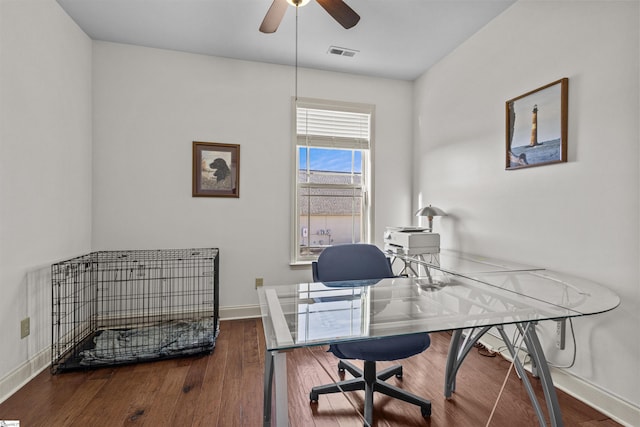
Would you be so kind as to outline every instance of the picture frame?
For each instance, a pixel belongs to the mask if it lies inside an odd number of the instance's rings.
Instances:
[[[506,101],[506,135],[505,170],[512,170],[558,163],[567,162],[568,82],[568,78],[563,78],[514,98]]]
[[[240,154],[240,145],[208,142],[193,141],[193,150],[192,197],[222,197],[239,198]]]

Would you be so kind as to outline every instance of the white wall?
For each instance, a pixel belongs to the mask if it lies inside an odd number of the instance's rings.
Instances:
[[[95,41],[93,55],[93,245],[95,250],[213,246],[221,249],[221,277],[220,304],[224,307],[258,304],[253,280],[263,276],[265,285],[310,280],[310,269],[289,267],[290,244],[292,148],[292,97],[294,93],[294,70],[290,67],[242,61]],[[398,169],[395,165],[409,165],[412,141],[412,84],[407,82],[309,70],[304,69],[299,74],[299,96],[376,104],[375,138],[376,239],[381,245],[384,225],[403,223],[410,219],[411,173],[408,167]],[[192,198],[191,193],[192,165],[192,141],[202,141],[240,144],[240,199]]]
[[[0,359],[0,379],[50,345],[51,330],[50,303],[51,288],[47,273],[51,262],[91,250],[91,41],[53,0],[1,0],[0,5],[0,296],[0,341],[3,350]],[[31,317],[31,336],[20,340],[20,319]]]
[[[639,193],[639,5],[636,1],[550,2],[519,1],[415,82],[415,208],[427,202],[446,210],[450,216],[435,220],[444,246],[519,261],[591,279],[609,287],[621,296],[622,304],[612,312],[575,320],[578,348],[577,360],[570,372],[640,407],[640,371],[637,364],[640,357]],[[563,77],[569,77],[569,163],[509,171],[504,171],[505,129],[505,101]],[[570,363],[571,349],[556,353],[548,333],[545,339],[549,358],[560,365]]]

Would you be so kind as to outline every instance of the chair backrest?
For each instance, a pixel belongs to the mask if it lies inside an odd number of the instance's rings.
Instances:
[[[334,282],[352,280],[366,280],[396,277],[393,272],[390,261],[382,251],[374,245],[366,244],[346,244],[328,247],[320,254],[317,261],[313,263],[313,277],[315,282]],[[424,333],[403,336],[394,336],[372,340],[367,340],[329,345],[329,351],[339,358],[344,359],[358,359],[367,361],[394,360],[406,358],[424,351],[430,344],[429,334]],[[381,291],[372,302],[371,313],[375,315],[386,307],[390,299],[382,298],[383,292],[390,292],[390,289],[377,289]]]
[[[318,260],[312,263],[313,280],[326,282],[335,281],[371,279],[377,279],[395,277],[388,258],[379,248],[374,245],[361,243],[359,244],[350,244],[336,245],[328,247],[319,255]]]

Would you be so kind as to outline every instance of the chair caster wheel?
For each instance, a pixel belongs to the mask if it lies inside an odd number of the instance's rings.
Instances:
[[[317,403],[319,398],[319,395],[317,393],[311,392],[309,396],[311,404],[312,403]]]
[[[431,416],[431,408],[430,406],[428,407],[421,407],[421,413],[424,418],[427,418]]]
[[[403,371],[401,366],[399,370],[395,375],[395,377],[398,379],[402,379],[403,377]]]

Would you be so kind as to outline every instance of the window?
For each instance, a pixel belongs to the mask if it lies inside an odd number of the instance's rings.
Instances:
[[[293,263],[315,260],[324,248],[335,244],[369,242],[372,217],[372,178],[371,164],[372,150],[371,133],[374,107],[370,105],[340,103],[305,99],[298,99],[295,109],[296,126],[295,141],[295,186],[294,221],[292,259]]]

